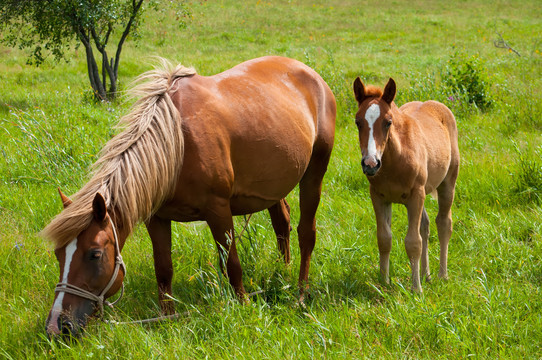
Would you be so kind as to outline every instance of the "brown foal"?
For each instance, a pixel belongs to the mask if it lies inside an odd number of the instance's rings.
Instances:
[[[393,79],[389,80],[384,90],[371,86],[365,87],[358,76],[354,83],[354,93],[359,106],[356,116],[356,122],[359,132],[359,142],[362,154],[361,166],[370,184],[370,194],[376,218],[378,244],[380,255],[380,273],[383,281],[389,284],[389,258],[392,242],[391,221],[392,203],[400,203],[406,206],[408,214],[408,228],[405,240],[405,246],[412,272],[412,291],[422,292],[420,280],[420,257],[422,274],[429,282],[430,276],[428,252],[429,220],[424,204],[426,195],[437,192],[439,209],[436,221],[440,246],[440,264],[439,277],[447,279],[447,263],[448,245],[452,232],[451,206],[453,201],[460,160],[458,145],[456,122],[452,112],[444,105],[436,101],[410,102],[398,108],[393,101],[396,93],[396,85]]]

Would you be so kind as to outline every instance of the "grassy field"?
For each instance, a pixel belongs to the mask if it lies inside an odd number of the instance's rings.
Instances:
[[[317,242],[310,271],[311,295],[306,308],[296,307],[299,254],[296,232],[292,233],[292,264],[286,268],[281,261],[267,213],[255,214],[239,246],[246,291],[265,290],[248,305],[239,304],[218,268],[217,252],[210,232],[204,224],[178,224],[174,226],[174,295],[178,312],[187,312],[179,320],[152,325],[117,325],[93,320],[80,342],[49,341],[45,335],[44,324],[58,277],[58,266],[50,245],[36,235],[61,208],[57,187],[72,195],[85,183],[88,168],[105,142],[115,134],[114,124],[130,108],[128,103],[95,104],[91,99],[83,49],[70,53],[68,63],[53,64],[50,60],[39,68],[27,66],[24,52],[0,47],[0,344],[0,356],[8,359],[39,358],[240,358],[277,359],[334,358],[541,358],[542,330],[542,5],[539,0],[513,1],[339,1],[246,1],[207,1],[190,3],[192,16],[183,30],[168,16],[147,13],[140,40],[127,43],[120,69],[121,87],[150,66],[152,54],[194,66],[200,74],[212,75],[250,58],[271,54],[293,57],[312,66],[324,77],[336,95],[339,115],[335,148],[325,180],[317,221]],[[378,282],[378,255],[374,217],[368,193],[368,183],[361,171],[354,115],[356,110],[351,85],[356,76],[382,87],[391,75],[398,83],[398,105],[413,100],[437,99],[447,104],[457,116],[462,161],[453,211],[455,223],[449,253],[449,281],[425,282],[423,295],[410,294],[410,270],[403,243],[407,223],[405,208],[394,205],[390,287]],[[159,314],[150,240],[140,225],[129,239],[123,253],[128,269],[125,299],[105,316],[106,320],[127,321],[155,316]],[[438,243],[435,224],[431,224],[430,261],[433,274],[438,267]],[[292,207],[294,229],[299,215],[296,189],[287,197]],[[499,33],[521,56],[493,45]],[[437,202],[429,198],[425,204],[432,219],[436,216]],[[239,230],[244,224],[243,217],[235,220]]]

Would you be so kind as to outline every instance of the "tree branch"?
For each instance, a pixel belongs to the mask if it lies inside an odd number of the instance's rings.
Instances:
[[[518,51],[517,51],[510,46],[503,38],[501,34],[496,31],[495,32],[499,37],[499,39],[493,42],[495,47],[500,48],[509,49],[507,50],[514,52],[518,57],[522,57],[521,56]]]
[[[138,12],[142,5],[143,0],[133,0],[132,2],[133,8],[131,13],[130,18],[122,35],[117,46],[117,48],[114,65],[114,74],[118,74],[118,68],[120,61],[120,56],[123,44],[130,32],[130,30],[134,22]]]

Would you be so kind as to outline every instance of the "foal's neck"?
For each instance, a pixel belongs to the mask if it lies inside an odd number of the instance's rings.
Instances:
[[[408,126],[406,122],[403,114],[394,102],[392,102],[391,107],[392,114],[393,118],[393,125],[391,126],[389,135],[385,150],[383,156],[389,156],[391,157],[400,156],[402,148],[402,139],[404,136]]]

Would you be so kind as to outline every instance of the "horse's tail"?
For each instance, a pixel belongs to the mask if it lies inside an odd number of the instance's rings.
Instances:
[[[130,91],[131,95],[138,98],[133,107],[131,112],[120,120],[119,125],[123,130],[106,144],[92,168],[92,178],[74,195],[73,203],[60,214],[43,230],[42,234],[54,241],[60,247],[88,227],[92,218],[92,202],[97,192],[101,193],[106,200],[108,209],[115,211],[115,222],[125,230],[130,231],[138,221],[147,219],[173,193],[184,156],[184,139],[182,129],[181,115],[171,99],[170,91],[177,78],[196,74],[195,70],[178,65],[174,67],[164,59],[160,59],[161,65],[137,78],[135,87]]]

